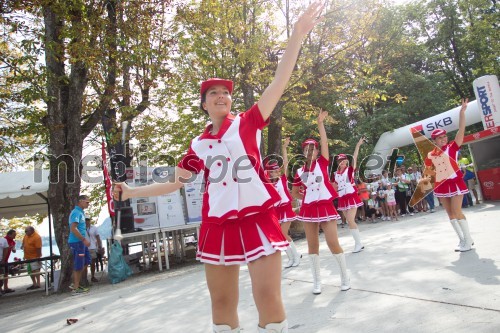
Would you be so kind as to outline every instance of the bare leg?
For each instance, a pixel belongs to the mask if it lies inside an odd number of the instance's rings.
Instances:
[[[73,284],[74,290],[78,289],[80,285],[80,277],[81,279],[83,269],[78,271],[73,271]]]
[[[319,223],[309,222],[305,222],[303,223],[305,232],[308,245],[308,253],[311,254],[319,254]]]
[[[248,266],[252,282],[252,289],[256,306],[259,313],[259,326],[264,328],[267,324],[274,323],[280,323],[286,319],[285,309],[282,302],[281,291],[281,255],[279,251],[271,255],[262,257],[249,263]]]
[[[239,297],[239,265],[224,266],[205,264],[205,269],[207,284],[211,298],[212,312],[212,319],[214,324],[219,325],[223,324],[231,326],[233,329],[239,326],[239,321],[237,312],[237,308]]]
[[[336,221],[330,221],[326,222],[321,222],[321,227],[323,230],[327,244],[331,252],[335,254],[342,253],[343,251],[342,247],[340,245],[338,238],[337,228],[337,224]]]
[[[349,225],[349,229],[357,229],[357,225],[355,221],[356,214],[357,210],[357,208],[351,208],[350,210],[344,211],[346,216],[346,219]]]
[[[284,236],[289,242],[293,240],[292,239],[288,234],[291,223],[292,222],[283,222],[285,223],[281,223],[280,225],[282,232],[282,233]]]

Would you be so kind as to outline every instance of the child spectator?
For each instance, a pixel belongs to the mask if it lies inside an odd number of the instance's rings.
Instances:
[[[390,222],[392,217],[393,218],[397,221],[398,221],[398,217],[396,209],[396,205],[395,192],[393,188],[392,190],[392,185],[390,182],[387,186],[387,190],[385,190],[385,195],[389,211],[388,214],[388,219]]]

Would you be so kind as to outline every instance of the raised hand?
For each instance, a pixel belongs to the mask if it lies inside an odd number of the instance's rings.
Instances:
[[[318,117],[317,116],[318,123],[323,123],[325,119],[328,115],[328,112],[321,109],[319,112]]]
[[[300,35],[303,36],[307,35],[319,22],[323,21],[324,17],[320,15],[324,8],[325,4],[321,1],[316,1],[308,6],[306,10],[299,18],[294,27],[294,31]]]
[[[290,138],[288,137],[286,137],[283,142],[283,148],[287,148],[288,147],[290,142]]]
[[[460,112],[465,112],[467,108],[468,104],[468,98],[464,98],[466,99],[461,99],[461,107],[462,105]]]

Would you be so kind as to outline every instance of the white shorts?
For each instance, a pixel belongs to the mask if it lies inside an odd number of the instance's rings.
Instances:
[[[40,261],[28,263],[30,266],[32,271],[39,270],[40,270],[41,266],[41,262]]]

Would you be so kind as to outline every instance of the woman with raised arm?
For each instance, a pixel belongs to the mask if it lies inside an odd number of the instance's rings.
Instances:
[[[320,138],[321,153],[318,158],[319,147],[318,142],[313,139],[307,139],[302,144],[303,152],[306,158],[305,165],[297,171],[292,188],[292,197],[303,200],[298,216],[303,223],[306,236],[313,280],[313,294],[321,294],[321,285],[319,251],[319,227],[323,230],[328,247],[337,261],[341,271],[341,290],[350,290],[350,281],[347,272],[345,257],[343,250],[339,243],[337,231],[337,221],[340,217],[333,205],[333,201],[338,195],[329,180],[329,157],[327,136],[323,121],[327,115],[327,111],[320,111],[317,119]],[[304,187],[304,193],[300,193],[300,187]]]
[[[298,252],[292,238],[288,234],[291,222],[297,219],[297,217],[292,207],[292,198],[288,186],[288,159],[287,150],[290,140],[288,137],[284,141],[282,147],[282,152],[283,164],[281,168],[276,161],[271,161],[267,163],[265,168],[268,174],[270,180],[279,194],[280,194],[281,200],[275,205],[276,211],[283,235],[288,241],[290,246],[287,248],[286,253],[289,260],[284,266],[284,268],[297,267],[300,263],[301,256]]]
[[[285,250],[288,244],[282,233],[272,206],[281,199],[279,195],[266,178],[259,150],[261,131],[268,123],[270,115],[284,92],[295,65],[303,39],[322,18],[323,3],[315,2],[302,14],[295,25],[286,50],[279,63],[273,80],[263,93],[259,101],[247,111],[235,116],[231,114],[233,81],[221,79],[210,79],[202,83],[200,91],[202,109],[210,118],[211,122],[202,134],[192,140],[189,150],[176,168],[175,181],[130,189],[125,183],[115,185],[115,199],[122,190],[122,198],[157,196],[175,191],[192,178],[192,174],[204,172],[206,187],[203,199],[202,219],[196,258],[205,264],[206,279],[211,298],[213,327],[213,332],[240,332],[237,309],[239,294],[239,264],[248,264],[254,299],[259,316],[258,332],[288,332],[287,323],[281,295],[281,255],[279,250]]]
[[[462,211],[462,207],[463,195],[469,192],[464,181],[457,161],[459,149],[463,142],[465,130],[465,113],[468,103],[468,99],[462,99],[462,104],[459,116],[459,128],[456,134],[454,141],[448,142],[447,132],[443,129],[436,129],[431,133],[431,137],[436,147],[430,152],[429,152],[425,161],[426,168],[423,174],[431,176],[435,175],[436,179],[434,189],[434,193],[439,199],[446,211],[451,224],[459,239],[459,243],[455,251],[465,252],[471,250],[474,244],[470,234],[467,220]]]
[[[360,147],[363,143],[365,139],[363,136],[358,142],[355,148],[352,165],[350,167],[347,155],[343,154],[339,154],[337,157],[338,167],[333,180],[336,185],[339,197],[338,202],[338,210],[342,211],[348,223],[351,234],[355,241],[355,245],[352,252],[357,253],[363,250],[364,247],[361,241],[359,230],[355,221],[357,209],[364,204],[358,196],[354,176],[357,165],[357,159]]]

